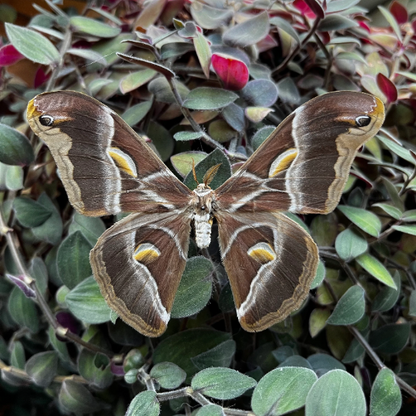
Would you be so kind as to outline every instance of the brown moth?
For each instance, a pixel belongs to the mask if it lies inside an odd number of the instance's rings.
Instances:
[[[98,101],[84,94],[70,91],[42,93],[29,102],[27,113],[28,121],[32,129],[48,146],[59,168],[61,178],[72,206],[83,215],[94,216],[134,212],[105,231],[91,252],[90,259],[94,275],[107,302],[123,320],[142,334],[153,337],[161,335],[166,329],[174,299],[186,263],[192,222],[195,229],[196,244],[201,248],[210,246],[212,218],[217,220],[222,261],[229,277],[239,320],[246,331],[261,331],[282,320],[299,307],[308,294],[311,283],[315,275],[319,258],[317,246],[306,231],[281,212],[328,214],[337,206],[353,160],[359,148],[378,132],[384,120],[384,106],[378,98],[364,93],[342,91],[322,95],[304,104],[286,118],[237,172],[215,191],[208,185],[215,172],[211,171],[193,191],[180,182],[143,140],[113,111]]]

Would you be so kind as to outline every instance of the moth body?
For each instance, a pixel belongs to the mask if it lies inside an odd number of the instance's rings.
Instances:
[[[193,217],[195,229],[195,237],[196,243],[199,248],[205,248],[209,246],[211,241],[212,217],[212,212],[214,197],[214,192],[207,184],[201,183],[197,187],[193,192],[193,197],[191,200],[191,204],[194,210]]]

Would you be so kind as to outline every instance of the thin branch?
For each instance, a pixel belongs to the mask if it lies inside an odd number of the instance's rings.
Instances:
[[[369,344],[363,335],[359,332],[357,328],[353,326],[347,326],[349,330],[365,350],[368,355],[380,371],[382,368],[387,368]],[[412,397],[416,399],[416,391],[402,379],[399,376],[395,375],[395,379],[403,391],[405,391]]]

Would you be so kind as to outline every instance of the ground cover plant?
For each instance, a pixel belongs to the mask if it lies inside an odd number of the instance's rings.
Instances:
[[[220,0],[152,0],[145,3],[127,2],[43,4],[0,5],[2,25],[0,115],[0,228],[1,232],[0,301],[0,413],[7,415],[50,414],[153,415],[340,415],[373,416],[414,415],[416,410],[416,356],[414,323],[416,316],[416,173],[416,91],[415,60],[416,2],[393,3],[378,9],[380,23],[374,24],[368,12],[353,0],[317,0],[224,2]],[[212,166],[222,164],[215,178],[218,187],[243,163],[289,113],[308,100],[322,93],[340,90],[366,91],[384,100],[387,120],[379,134],[368,142],[357,157],[338,209],[328,215],[311,215],[295,218],[309,231],[319,247],[321,261],[307,302],[286,320],[259,334],[245,333],[238,324],[229,284],[219,258],[215,236],[209,250],[199,251],[193,244],[166,333],[160,338],[146,338],[122,322],[107,306],[92,275],[88,255],[100,235],[122,216],[95,218],[81,216],[71,208],[48,149],[29,129],[25,116],[27,102],[43,90],[81,90],[110,106],[152,146],[172,171],[188,185],[193,185],[192,162],[199,178]]]

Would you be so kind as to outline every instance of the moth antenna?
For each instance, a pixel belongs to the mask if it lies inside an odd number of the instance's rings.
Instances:
[[[194,179],[197,184],[198,185],[199,185],[199,181],[198,181],[195,168],[195,163],[193,158],[192,161],[192,171]]]
[[[203,181],[206,186],[209,186],[210,182],[211,183],[219,169],[221,165],[221,163],[211,167],[205,174],[203,178]]]

